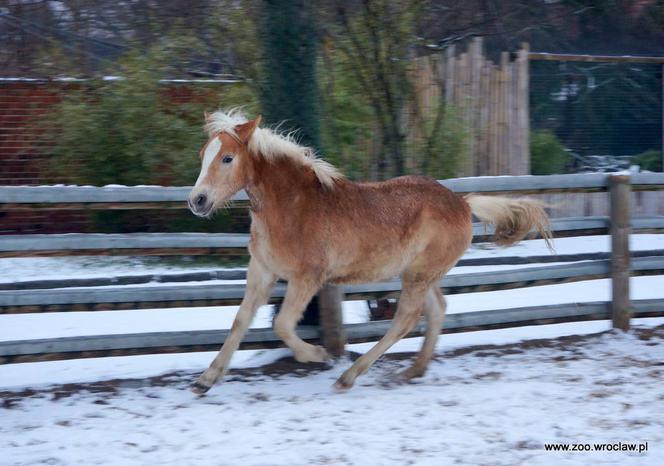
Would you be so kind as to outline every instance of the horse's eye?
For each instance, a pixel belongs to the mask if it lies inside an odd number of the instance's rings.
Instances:
[[[233,157],[229,155],[225,155],[222,160],[222,163],[226,164],[232,162],[233,158]]]

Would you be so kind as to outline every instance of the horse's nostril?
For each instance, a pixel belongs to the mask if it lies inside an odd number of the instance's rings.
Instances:
[[[207,201],[207,197],[205,195],[201,194],[195,199],[195,203],[196,207],[200,207],[199,208],[205,205]]]

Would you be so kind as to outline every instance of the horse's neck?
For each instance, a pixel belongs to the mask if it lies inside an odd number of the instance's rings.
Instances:
[[[251,208],[254,219],[260,220],[269,224],[274,224],[280,222],[287,222],[300,214],[300,209],[308,202],[314,202],[315,194],[318,190],[318,182],[313,173],[306,167],[300,166],[297,162],[281,158],[270,162],[262,161],[255,167],[253,179],[247,189],[251,203]]]

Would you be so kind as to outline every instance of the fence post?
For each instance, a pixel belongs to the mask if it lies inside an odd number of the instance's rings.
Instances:
[[[342,291],[339,286],[330,284],[324,284],[320,290],[318,295],[320,318],[320,330],[322,345],[332,357],[339,357],[343,355],[345,351],[345,334],[343,326],[342,305]]]
[[[516,95],[517,127],[516,129],[518,145],[518,166],[515,174],[530,174],[530,148],[529,144],[530,130],[530,103],[529,96],[530,88],[529,43],[523,42],[518,53],[517,64],[517,88]]]
[[[630,267],[629,237],[630,231],[630,199],[631,189],[629,175],[609,175],[610,201],[610,223],[611,245],[611,271],[612,293],[611,311],[613,328],[619,328],[626,331],[630,328],[630,300],[629,289]]]

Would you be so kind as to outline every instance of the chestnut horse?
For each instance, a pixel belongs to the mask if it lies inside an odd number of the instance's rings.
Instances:
[[[446,306],[438,282],[456,263],[472,242],[472,214],[495,227],[497,244],[509,245],[521,240],[534,228],[549,242],[548,218],[541,203],[533,200],[474,195],[461,197],[429,177],[405,176],[383,182],[356,183],[348,180],[330,164],[317,158],[311,149],[299,145],[290,137],[259,126],[260,117],[249,122],[240,112],[218,112],[206,116],[209,139],[200,152],[203,167],[189,198],[189,208],[197,216],[208,217],[242,189],[248,194],[252,220],[246,293],[226,341],[208,369],[200,376],[192,388],[198,394],[205,393],[226,372],[233,352],[237,349],[259,306],[266,304],[276,280],[280,278],[289,282],[281,310],[274,320],[274,331],[292,350],[296,360],[302,362],[323,362],[330,358],[324,348],[307,343],[297,336],[295,328],[307,304],[324,283],[346,284],[379,281],[401,275],[402,291],[391,328],[373,348],[354,362],[335,383],[336,389],[347,389],[390,347],[413,329],[424,311],[428,324],[422,347],[412,366],[403,373],[407,379],[424,375],[443,324]]]

